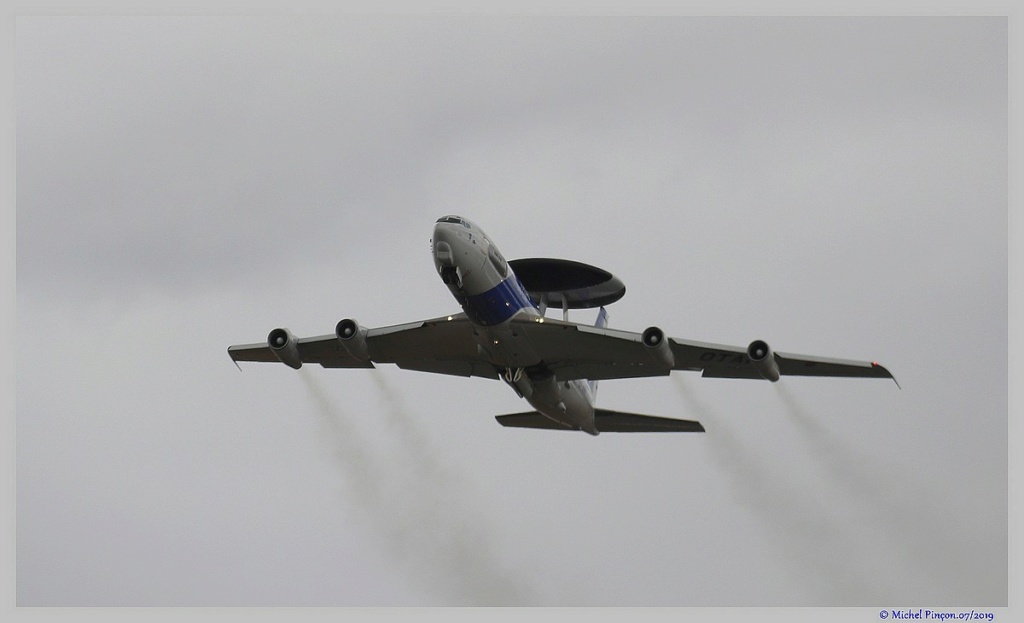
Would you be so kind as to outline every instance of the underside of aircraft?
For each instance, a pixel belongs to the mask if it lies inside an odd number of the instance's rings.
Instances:
[[[623,282],[603,269],[570,260],[533,258],[506,261],[481,228],[464,218],[452,215],[438,219],[430,242],[436,271],[462,308],[461,313],[399,325],[367,329],[349,317],[338,322],[333,334],[298,339],[283,327],[272,330],[265,342],[228,347],[232,361],[280,362],[297,369],[307,362],[329,368],[372,368],[381,363],[393,363],[401,368],[439,374],[502,380],[536,410],[496,417],[502,426],[551,430],[581,430],[593,435],[603,432],[704,432],[700,422],[611,411],[594,406],[598,381],[670,375],[672,371],[695,371],[706,377],[777,381],[783,376],[895,378],[878,363],[777,353],[763,340],[755,340],[744,348],[667,337],[660,328],[652,326],[639,333],[608,329],[606,307],[626,294]],[[595,326],[569,322],[569,309],[600,308]],[[562,320],[546,316],[549,308],[562,309]]]

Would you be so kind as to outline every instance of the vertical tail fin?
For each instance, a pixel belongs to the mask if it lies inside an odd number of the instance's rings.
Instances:
[[[594,326],[600,328],[606,327],[608,323],[608,314],[605,307],[601,306]],[[592,400],[596,399],[598,385],[598,381],[594,380],[590,380],[588,383],[590,387]]]

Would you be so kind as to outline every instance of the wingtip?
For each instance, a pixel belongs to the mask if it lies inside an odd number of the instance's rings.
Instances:
[[[227,352],[232,361],[236,367],[241,373],[242,369],[238,361],[235,357],[231,347],[229,347]]]
[[[892,379],[899,389],[902,390],[902,388],[899,383],[895,376],[886,368],[877,362],[871,362],[873,367],[883,372],[887,376]]]

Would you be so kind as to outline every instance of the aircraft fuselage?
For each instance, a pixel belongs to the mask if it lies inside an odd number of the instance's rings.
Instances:
[[[440,218],[435,225],[432,240],[432,253],[437,271],[474,326],[474,336],[480,349],[494,365],[503,370],[502,377],[513,389],[541,414],[557,422],[596,435],[592,389],[588,382],[575,380],[559,382],[538,356],[525,336],[517,334],[510,322],[513,317],[530,316],[543,323],[542,314],[495,245],[477,225],[457,215]]]

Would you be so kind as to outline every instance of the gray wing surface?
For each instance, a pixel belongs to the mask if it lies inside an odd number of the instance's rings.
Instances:
[[[366,339],[370,362],[351,356],[335,335],[329,335],[297,339],[297,347],[302,363],[318,364],[326,368],[373,368],[375,363],[392,363],[406,369],[461,376],[476,376],[497,379],[495,368],[481,357],[473,335],[472,325],[464,314],[367,330]],[[267,344],[230,346],[228,351],[233,361],[278,362],[277,358]]]
[[[498,378],[495,367],[483,358],[473,335],[473,326],[464,313],[430,320],[370,330],[366,336],[371,359],[378,363],[393,363],[401,368],[436,373],[467,377],[474,376],[494,379]]]
[[[699,371],[707,378],[763,379],[745,353],[747,348],[667,338],[675,362],[671,369],[660,363],[653,350],[642,343],[641,334],[577,324],[546,318],[542,323],[535,320],[514,320],[521,332],[530,335],[533,347],[560,380],[584,379],[595,380],[664,376],[675,370]],[[775,353],[780,375],[882,378],[893,378],[889,371],[876,363],[780,353]]]
[[[303,338],[297,339],[297,346],[302,363],[319,363],[325,367],[350,368],[373,368],[373,363],[362,361],[348,354],[334,335]],[[232,346],[228,349],[229,354],[233,361],[262,362],[278,362],[279,360],[265,341],[264,343]]]
[[[700,371],[704,377],[748,379],[762,378],[748,358],[745,348],[668,338],[674,364],[670,369],[642,342],[641,334],[562,321],[556,319],[531,317],[512,319],[513,332],[528,338],[529,347],[559,380],[587,379],[596,380],[665,376],[673,370]],[[499,378],[496,369],[481,353],[473,335],[473,325],[463,313],[434,319],[367,330],[366,339],[370,362],[353,357],[334,335],[297,339],[300,361],[330,368],[373,368],[375,363],[392,363],[404,369],[468,377]],[[889,371],[876,363],[777,353],[775,357],[781,375],[883,378],[893,378]],[[277,362],[277,358],[266,343],[232,346],[227,350],[234,361]]]
[[[781,376],[854,377],[895,379],[889,371],[878,363],[783,353],[776,353],[775,356]],[[710,357],[703,370],[702,376],[716,378],[761,378],[753,366],[746,357],[745,348],[738,351],[745,363],[738,363],[735,355],[724,355],[726,361],[720,361],[716,358],[711,358],[708,353],[712,353],[717,357],[723,356],[725,351],[704,350],[697,356]],[[673,351],[689,347],[673,340]]]

